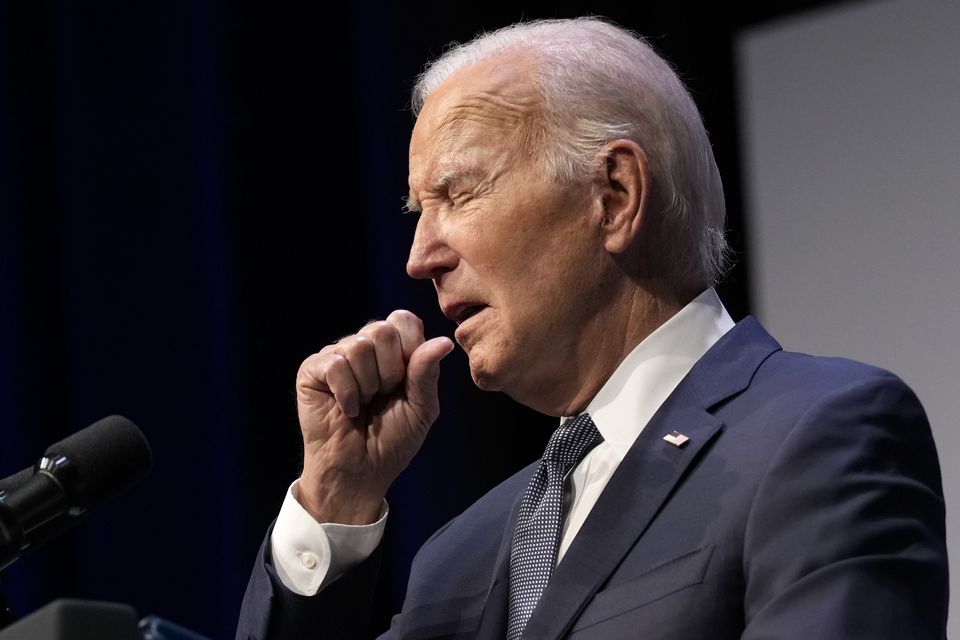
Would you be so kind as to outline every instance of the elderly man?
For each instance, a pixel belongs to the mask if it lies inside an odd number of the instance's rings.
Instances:
[[[443,312],[457,324],[455,339],[468,355],[474,382],[562,420],[540,460],[494,489],[430,538],[413,563],[405,604],[385,638],[778,638],[944,638],[947,595],[944,509],[936,454],[924,413],[912,393],[893,375],[858,363],[787,353],[751,318],[734,325],[711,288],[725,266],[723,195],[717,169],[696,106],[672,70],[640,38],[602,21],[582,19],[516,24],[449,51],[423,74],[414,92],[415,123],[409,154],[409,208],[420,214],[407,268],[410,276],[432,280]],[[297,377],[297,397],[305,450],[303,473],[288,495],[249,584],[237,638],[364,637],[386,515],[385,493],[416,452],[438,414],[437,383],[441,360],[454,346],[445,336],[426,340],[414,314],[398,311],[305,359]]]

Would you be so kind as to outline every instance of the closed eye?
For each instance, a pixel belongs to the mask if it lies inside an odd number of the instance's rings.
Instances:
[[[470,192],[462,192],[460,193],[453,194],[448,197],[448,199],[451,203],[456,206],[461,206],[465,204],[474,198],[474,194]]]

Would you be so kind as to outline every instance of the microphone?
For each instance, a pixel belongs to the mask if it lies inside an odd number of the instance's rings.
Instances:
[[[132,487],[147,475],[152,465],[152,454],[146,439],[137,426],[124,416],[108,416],[51,446],[28,475],[26,469],[0,482],[0,570],[12,564],[26,547],[50,538],[73,525],[89,510]]]
[[[34,471],[34,467],[30,466],[12,475],[0,480],[0,501],[5,499],[9,493],[17,489],[33,476]]]
[[[86,519],[86,514],[74,516],[65,513],[55,517],[46,523],[24,535],[23,548],[30,548],[35,549]],[[31,466],[0,480],[0,506],[9,494],[18,489],[34,476],[35,466]]]

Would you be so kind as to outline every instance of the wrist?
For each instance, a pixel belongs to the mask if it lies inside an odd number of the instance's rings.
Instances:
[[[301,477],[293,493],[294,499],[319,523],[330,523],[350,525],[367,525],[375,522],[381,517],[384,497],[377,492],[369,493],[352,486],[329,481],[321,482],[304,473]]]

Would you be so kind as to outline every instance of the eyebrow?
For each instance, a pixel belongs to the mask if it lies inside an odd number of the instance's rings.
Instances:
[[[428,192],[435,193],[459,181],[469,177],[479,177],[484,175],[483,171],[475,167],[455,167],[440,172],[436,178],[427,189]],[[413,194],[412,189],[409,195],[403,199],[404,201],[403,212],[419,212],[422,210],[420,201]]]
[[[418,213],[422,211],[420,202],[413,196],[411,191],[411,194],[407,196],[402,196],[401,199],[403,203],[402,210],[403,213]]]

